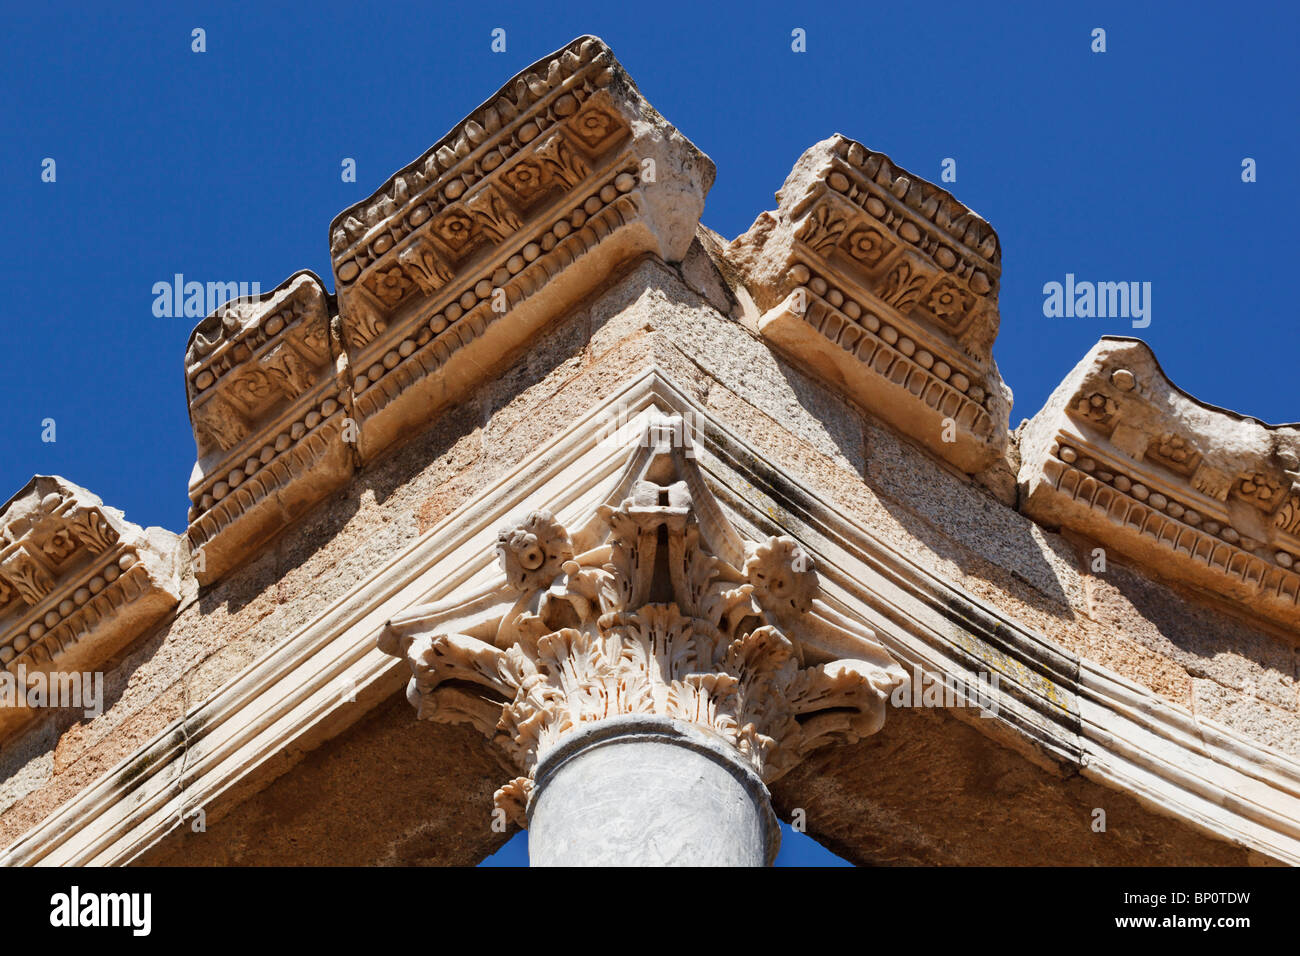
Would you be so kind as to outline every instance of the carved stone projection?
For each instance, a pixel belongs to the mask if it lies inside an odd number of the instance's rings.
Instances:
[[[847,392],[871,411],[968,473],[980,472],[1004,454],[1011,397],[990,354],[999,324],[997,297],[1001,267],[998,239],[991,226],[945,191],[900,170],[885,156],[837,134],[804,153],[777,195],[778,210],[761,215],[749,231],[732,242],[727,255],[747,273],[761,313],[759,332]]]
[[[1079,363],[1027,427],[1021,441],[1022,465],[1019,475],[1023,511],[1039,521],[1076,530],[1138,560],[1152,572],[1209,589],[1294,628],[1300,624],[1300,434],[1298,425],[1271,426],[1199,402],[1170,383],[1146,343],[1133,339],[1106,336]]]
[[[349,479],[353,469],[353,455],[344,433],[351,397],[336,375],[330,340],[330,314],[326,294],[314,274],[299,273],[265,296],[229,302],[195,328],[186,353],[187,392],[199,455],[188,487],[191,500],[189,538],[202,556],[194,562],[199,582],[208,584],[249,554],[261,541]]]
[[[815,747],[867,737],[882,727],[888,695],[908,677],[868,630],[824,603],[812,560],[792,538],[775,536],[757,544],[741,540],[713,498],[693,458],[686,454],[680,418],[656,423],[613,495],[584,525],[571,531],[548,512],[535,511],[500,532],[497,547],[505,577],[476,594],[404,613],[390,621],[380,639],[381,650],[406,660],[414,673],[407,692],[421,719],[471,723],[502,746],[521,775],[496,793],[496,803],[525,827],[537,763],[567,734],[586,724],[621,715],[658,715],[686,720],[731,744],[767,783],[780,778]]]
[[[0,509],[0,666],[11,672],[71,671],[95,668],[179,602],[179,577],[175,566],[178,537],[160,529],[144,529],[125,521],[119,511],[105,507],[97,496],[58,477],[38,476]],[[9,711],[0,707],[0,729],[6,728]]]
[[[652,109],[601,40],[583,36],[522,72],[419,159],[398,173],[375,195],[339,215],[331,226],[331,251],[339,298],[344,344],[352,372],[363,457],[383,448],[477,381],[561,309],[602,284],[619,265],[646,252],[670,262],[681,261],[690,245],[714,171],[712,163]]]

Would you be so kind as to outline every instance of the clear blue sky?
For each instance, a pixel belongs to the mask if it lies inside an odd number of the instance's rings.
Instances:
[[[782,867],[846,867],[852,865],[816,843],[811,837],[794,831],[788,823],[781,823],[782,841],[775,865]],[[489,867],[515,867],[528,865],[527,842],[527,831],[519,831],[502,848],[478,865]]]
[[[995,355],[1016,396],[1011,425],[1033,414],[1064,375],[1103,333],[1142,335],[1177,383],[1201,399],[1273,422],[1300,420],[1295,371],[1300,342],[1295,300],[1300,182],[1297,63],[1300,4],[1088,3],[949,4],[657,3],[520,4],[322,3],[291,10],[254,5],[116,4],[88,13],[57,3],[9,5],[3,16],[2,174],[5,220],[0,328],[0,502],[37,473],[58,473],[93,490],[136,522],[183,529],[193,452],[181,366],[192,319],[154,317],[152,286],[178,273],[203,281],[257,281],[267,290],[300,268],[329,276],[327,227],[334,214],[372,191],[524,66],[584,32],[603,36],[653,104],[717,162],[718,176],[702,219],[727,238],[739,234],[764,210],[802,149],[838,130],[935,182],[945,157],[958,161],[953,193],[995,225],[1003,245],[1002,324]],[[1082,279],[1152,282],[1152,324],[1136,334],[1127,320],[1044,318],[1042,286],[1070,272]],[[340,181],[342,158],[356,158],[357,183]],[[1107,53],[1091,53],[1091,30],[1106,29]],[[488,49],[494,27],[507,30],[507,52]],[[190,52],[194,27],[206,30],[207,53]],[[807,53],[791,52],[791,30],[806,30]],[[1240,180],[1244,157],[1256,159],[1258,182]],[[56,160],[57,182],[40,181],[45,157]],[[46,418],[55,419],[57,442],[40,440]]]

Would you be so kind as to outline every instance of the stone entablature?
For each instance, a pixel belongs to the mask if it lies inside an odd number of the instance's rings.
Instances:
[[[371,198],[338,215],[330,231],[338,310],[314,274],[300,273],[266,296],[227,303],[194,330],[186,356],[187,393],[199,456],[190,483],[190,535],[199,583],[208,584],[220,578],[284,525],[345,484],[355,469],[431,420],[442,408],[486,377],[541,328],[636,257],[650,253],[670,262],[682,260],[690,246],[714,171],[709,160],[651,109],[601,40],[584,36],[527,69]]]
[[[196,551],[195,571],[200,583],[211,583],[250,554],[264,540],[330,492],[343,486],[353,472],[353,454],[344,431],[352,397],[337,376],[331,343],[329,298],[314,274],[300,272],[267,295],[230,302],[200,324],[192,334],[186,356],[187,393],[199,456],[190,481],[189,537]]]
[[[652,109],[601,40],[584,36],[523,71],[454,130],[370,198],[339,215],[331,228],[331,251],[363,457],[368,457],[420,425],[570,304],[602,284],[619,265],[647,252],[673,263],[683,258],[692,240],[714,171],[711,162]]]
[[[0,509],[0,666],[15,674],[21,665],[27,673],[92,669],[101,664],[177,604],[181,592],[177,567],[179,538],[160,529],[140,529],[86,490],[56,477],[38,476]],[[12,710],[0,707],[0,729],[10,725]]]
[[[1293,628],[1300,622],[1300,425],[1272,426],[1197,402],[1168,380],[1148,346],[1139,340],[1107,336],[1090,351],[1025,428],[1021,442],[1021,509],[1035,520],[1080,532],[1134,559],[1158,576],[1184,581],[1215,592]]]
[[[998,238],[990,225],[946,192],[898,169],[886,156],[838,135],[813,146],[800,159],[777,196],[778,210],[765,214],[727,249],[752,283],[750,291],[760,312],[760,334],[844,389],[868,409],[970,474],[986,469],[1004,454],[1011,395],[999,375],[991,353],[999,322],[997,297],[1001,268]]]
[[[1061,649],[1051,639],[964,592],[959,584],[913,563],[869,532],[863,518],[782,472],[778,460],[741,441],[727,426],[655,373],[607,400],[637,419],[646,403],[696,419],[708,440],[701,463],[732,524],[752,541],[790,534],[814,561],[824,601],[869,627],[899,661],[968,682],[985,667],[1001,674],[992,719],[970,718],[1007,754],[1028,740],[1054,762],[1044,781],[1053,797],[1084,792],[1083,802],[1057,805],[1049,815],[1024,792],[994,814],[1009,841],[1027,826],[1044,847],[1022,840],[1017,855],[988,856],[988,841],[964,862],[1069,862],[1118,851],[1089,830],[1087,808],[1106,805],[1106,795],[1138,794],[1144,805],[1176,818],[1180,834],[1210,833],[1224,856],[1180,856],[1151,835],[1153,818],[1135,805],[1124,826],[1142,828],[1128,854],[1099,857],[1120,863],[1167,862],[1245,861],[1244,844],[1280,861],[1300,862],[1300,767],[1246,735],[1230,730]],[[526,500],[559,516],[580,554],[590,542],[583,532],[599,501],[620,505],[628,448],[607,448],[590,437],[609,416],[596,408],[544,443],[431,530],[384,556],[385,566],[348,590],[329,588],[327,600],[279,646],[245,670],[226,670],[217,690],[177,718],[174,704],[150,734],[124,741],[104,773],[1,853],[0,865],[148,863],[152,848],[172,844],[171,862],[228,862],[221,827],[242,826],[251,809],[245,797],[285,770],[285,760],[329,741],[399,692],[411,670],[375,646],[382,627],[411,607],[453,601],[470,584],[500,582],[493,553],[498,529]],[[817,803],[785,802],[784,806],[831,806],[851,817],[838,832],[857,853],[871,853],[848,832],[865,829],[855,814],[882,796],[870,787],[875,757],[919,752],[937,760],[926,775],[893,767],[902,811],[954,771],[993,802],[999,799],[983,765],[963,771],[938,753],[964,724],[952,719],[936,727],[905,710],[890,714],[869,760],[853,762],[854,747],[825,760],[806,761],[773,786],[813,787]],[[489,806],[438,803],[428,780],[414,799],[448,832],[488,828]],[[444,763],[438,783],[479,791],[482,762],[468,772]],[[988,808],[977,801],[954,807],[953,847]],[[385,758],[383,749],[368,754],[388,777],[419,776],[419,764]],[[803,639],[806,664],[853,657],[852,646],[825,644],[814,659]],[[1054,839],[1073,839],[1060,820],[1075,820],[1086,836],[1069,844],[1078,857],[1055,855]],[[206,807],[209,832],[193,836],[184,809]],[[904,841],[929,828],[904,811],[896,823]],[[454,762],[464,741],[426,727]],[[318,838],[343,825],[327,802]],[[272,826],[279,846],[301,830],[283,830],[278,811]],[[969,736],[953,742],[963,765],[972,759]],[[368,790],[360,830],[374,830]],[[888,740],[890,726],[907,726],[908,738]],[[299,861],[329,862],[327,846]],[[402,726],[410,717],[395,711],[390,721]],[[386,848],[373,862],[395,862]],[[382,737],[374,744],[388,748],[396,738]],[[1061,767],[1073,784],[1061,789]]]

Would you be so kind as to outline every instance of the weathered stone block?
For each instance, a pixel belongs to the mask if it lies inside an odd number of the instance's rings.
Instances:
[[[145,530],[124,520],[121,512],[105,506],[99,497],[58,477],[36,476],[0,509],[0,665],[9,675],[90,671],[104,663],[176,605],[180,594],[177,536],[156,528]],[[13,706],[0,706],[0,734],[31,716],[20,689]]]
[[[1001,266],[997,236],[988,224],[945,191],[903,172],[883,156],[837,134],[805,152],[777,195],[778,210],[764,214],[726,252],[742,270],[760,313],[759,333],[861,403],[873,413],[968,473],[982,472],[1005,454],[1011,394],[1000,378],[991,353],[999,322],[997,295]]]
[[[1075,368],[1023,431],[1020,481],[1022,510],[1037,521],[1078,531],[1136,560],[1148,573],[1209,590],[1294,629],[1300,623],[1300,428],[1292,425],[1272,426],[1197,401],[1168,380],[1147,344],[1134,339],[1104,337]]]
[[[199,456],[188,487],[191,500],[189,537],[195,550],[195,569],[199,582],[208,585],[255,551],[257,546],[348,480],[353,470],[355,425],[349,425],[350,394],[336,377],[327,294],[313,274],[300,272],[267,295],[227,303],[194,330],[186,354],[187,393]]]
[[[538,329],[605,282],[620,265],[648,252],[673,263],[686,257],[714,171],[712,163],[650,107],[602,41],[584,36],[525,70],[413,164],[398,173],[374,196],[339,215],[331,228],[331,250],[339,295],[344,344],[351,369],[363,459],[374,456],[491,374]]]

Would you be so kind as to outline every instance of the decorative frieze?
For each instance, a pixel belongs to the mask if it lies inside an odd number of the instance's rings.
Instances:
[[[670,262],[682,260],[692,239],[713,173],[712,163],[650,108],[601,40],[583,36],[521,73],[422,157],[396,175],[376,195],[339,215],[331,228],[331,252],[337,284],[344,344],[351,370],[363,458],[376,453],[477,382],[563,309],[607,280],[611,270],[639,255],[650,252]]]
[[[731,527],[686,450],[680,418],[652,424],[644,449],[619,485],[626,497],[601,506],[588,522],[572,531],[548,512],[534,511],[500,532],[496,548],[504,576],[477,595],[405,612],[390,621],[379,641],[382,651],[405,659],[413,670],[408,695],[422,719],[471,723],[502,746],[522,775],[497,792],[497,803],[523,824],[539,759],[581,725],[623,715],[659,715],[687,721],[727,742],[769,783],[821,745],[859,740],[882,727],[888,695],[908,678],[866,627],[839,614],[822,601],[814,562],[792,538],[778,536],[756,543],[742,541]],[[852,658],[835,657],[851,646]]]
[[[680,262],[691,242],[714,170],[710,161],[653,111],[601,41],[583,36],[520,74],[412,165],[397,173],[376,195],[339,215],[331,228],[331,253],[337,288],[338,312],[316,276],[300,272],[269,295],[232,300],[206,319],[192,335],[186,357],[187,393],[199,456],[190,483],[190,534],[199,582],[212,583],[299,514],[347,482],[357,463],[370,459],[488,376],[552,319],[610,278],[619,267],[645,253]]]
[[[944,191],[896,168],[887,157],[838,135],[813,146],[801,158],[777,196],[778,210],[761,216],[749,232],[732,242],[727,254],[746,272],[760,313],[759,333],[839,386],[877,415],[970,474],[983,470],[1004,454],[1011,395],[999,375],[991,353],[999,322],[997,296],[1001,267],[998,240],[989,224]]]
[[[1169,382],[1145,342],[1107,336],[1083,359],[1030,422],[1022,438],[1021,501],[1025,513],[1042,522],[1074,529],[1136,559],[1156,575],[1182,580],[1219,593],[1292,627],[1300,623],[1300,436],[1300,425],[1270,426],[1196,401]]]
[[[160,529],[140,529],[86,490],[56,477],[38,476],[0,509],[0,666],[11,673],[90,670],[101,664],[170,610],[179,600],[179,578],[176,567],[178,537]],[[0,729],[7,728],[15,715],[0,707]]]
[[[314,275],[299,272],[268,295],[228,302],[193,331],[186,356],[187,393],[199,456],[190,481],[189,537],[196,553],[195,568],[200,582],[207,584],[244,559],[263,540],[326,495],[346,483],[352,473],[355,426],[347,425],[351,396],[336,373],[327,295]]]

